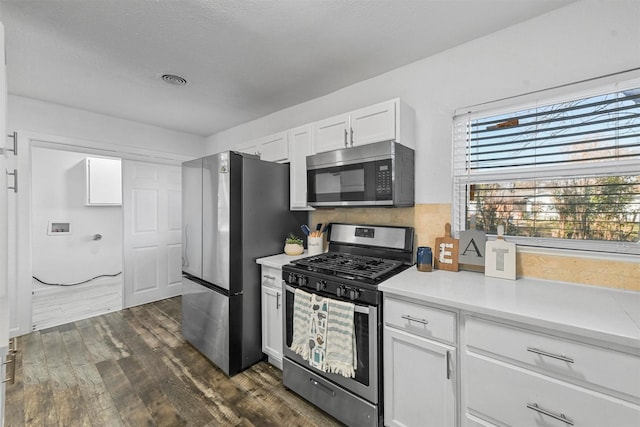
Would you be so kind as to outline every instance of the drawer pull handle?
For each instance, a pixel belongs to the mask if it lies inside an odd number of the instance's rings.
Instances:
[[[312,384],[320,390],[328,394],[333,397],[335,397],[335,391],[328,387],[323,384],[319,383],[319,382],[312,378],[310,378],[311,385]]]
[[[270,280],[275,280],[276,278],[275,276],[265,275],[263,275],[264,278]]]
[[[537,348],[533,347],[527,347],[527,351],[544,356],[557,359],[560,360],[570,363],[574,363],[574,359],[563,355],[559,355],[541,350]]]
[[[563,414],[558,415],[552,412],[547,410],[540,407],[539,407],[537,403],[533,403],[531,404],[527,404],[527,408],[531,409],[537,412],[555,419],[563,422],[569,425],[574,425],[574,422]]]
[[[451,379],[451,356],[450,351],[447,351],[446,354],[446,361],[447,367],[446,365],[447,370],[447,374],[446,376],[447,380]]]
[[[429,323],[428,320],[424,319],[417,318],[410,315],[402,315],[401,318],[406,320],[410,322],[412,322],[412,321],[420,323],[426,325]]]

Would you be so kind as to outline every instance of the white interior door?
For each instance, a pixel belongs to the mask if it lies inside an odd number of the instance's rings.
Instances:
[[[124,280],[124,307],[129,307],[167,298],[181,294],[182,238],[181,229],[181,166],[166,165],[129,160],[123,160],[123,176]]]

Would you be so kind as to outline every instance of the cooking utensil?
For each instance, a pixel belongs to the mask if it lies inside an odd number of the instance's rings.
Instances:
[[[321,234],[325,234],[327,231],[330,225],[330,223],[327,223],[324,227],[321,232]]]
[[[307,236],[309,236],[311,232],[310,228],[305,224],[304,223],[301,227],[302,232]]]

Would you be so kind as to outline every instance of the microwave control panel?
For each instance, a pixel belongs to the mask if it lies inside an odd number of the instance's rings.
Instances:
[[[391,160],[385,160],[376,162],[376,200],[391,198],[392,192],[392,186],[393,180],[392,173]]]

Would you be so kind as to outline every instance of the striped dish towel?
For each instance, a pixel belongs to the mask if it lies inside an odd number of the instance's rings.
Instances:
[[[338,374],[351,378],[355,377],[355,370],[357,367],[357,355],[354,322],[354,304],[346,302],[330,299],[328,307],[328,312],[326,340],[325,371]]]
[[[297,354],[298,354],[305,360],[309,360],[309,336],[311,313],[311,302],[312,294],[306,292],[300,289],[296,289],[294,294],[293,333],[292,342],[290,349]]]
[[[325,371],[326,345],[326,339],[328,323],[328,311],[329,299],[312,293],[311,306],[311,317],[309,333],[309,365],[320,370]]]

